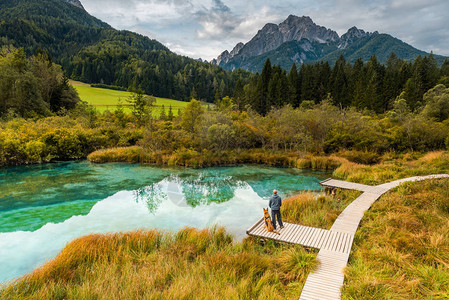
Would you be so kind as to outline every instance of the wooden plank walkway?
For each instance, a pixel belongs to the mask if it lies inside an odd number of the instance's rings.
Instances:
[[[288,243],[299,244],[309,247],[320,249],[317,258],[320,262],[319,267],[313,272],[309,274],[301,294],[300,299],[304,300],[313,299],[341,299],[341,290],[344,280],[344,269],[347,264],[355,233],[364,214],[381,195],[407,181],[419,181],[428,179],[449,178],[448,174],[442,174],[438,175],[418,176],[399,180],[375,186],[365,185],[330,179],[321,182],[321,185],[328,188],[337,188],[358,190],[364,193],[347,206],[344,211],[340,214],[329,231],[323,229],[288,223],[284,223],[284,228],[280,230],[280,234],[271,233],[266,230],[263,217],[247,230],[247,235],[276,240]]]
[[[449,177],[446,173],[439,175],[419,176],[399,180],[376,186],[370,186],[351,183],[331,179],[323,182],[323,186],[334,188],[338,188],[353,189],[365,192],[347,206],[343,212],[338,217],[329,231],[345,233],[349,234],[353,237],[366,210],[368,210],[375,201],[381,197],[381,195],[407,181],[417,181],[438,178]],[[321,263],[317,270],[309,274],[300,296],[300,300],[318,299],[341,299],[341,290],[344,280],[344,269],[349,258],[349,253],[342,253],[326,249],[320,249],[317,258]]]
[[[278,229],[280,235],[266,230],[263,217],[247,230],[248,235],[262,238],[275,240],[281,242],[296,244],[300,244],[307,247],[322,249],[349,254],[350,249],[352,244],[353,234],[333,231],[317,228],[300,225],[284,222],[284,229]]]

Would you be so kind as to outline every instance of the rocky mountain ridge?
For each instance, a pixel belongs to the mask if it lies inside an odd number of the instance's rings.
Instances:
[[[267,57],[271,59],[272,63],[278,64],[287,69],[294,63],[299,64],[320,61],[327,61],[332,64],[341,54],[351,62],[359,58],[367,62],[372,55],[376,55],[381,62],[385,62],[393,51],[402,59],[413,59],[420,55],[428,55],[423,51],[419,50],[387,34],[380,34],[376,32],[367,32],[354,26],[340,37],[337,32],[314,23],[310,17],[306,16],[300,17],[292,15],[278,25],[269,22],[246,44],[240,43],[230,52],[226,50],[210,62],[229,70],[240,68],[259,73]]]
[[[277,48],[285,42],[294,41],[301,41],[302,39],[306,39],[312,42],[324,43],[335,42],[341,40],[337,32],[315,24],[310,17],[306,16],[301,17],[290,15],[287,19],[278,25],[271,23],[266,24],[262,29],[258,31],[256,35],[246,44],[238,43],[232,51],[230,52],[226,50],[222,53],[214,60],[211,62],[218,65],[222,65],[228,63],[233,58],[237,56],[244,58],[248,58],[263,54]]]

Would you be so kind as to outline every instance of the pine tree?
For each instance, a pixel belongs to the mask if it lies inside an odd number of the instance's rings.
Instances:
[[[195,101],[198,97],[197,93],[195,89],[195,87],[193,87],[191,91],[190,98],[190,100],[195,99]]]
[[[218,89],[215,91],[215,95],[214,96],[215,102],[218,102],[220,99],[220,95]]]
[[[368,106],[367,108],[376,112],[379,113],[385,112],[386,108],[388,105],[388,101],[385,101],[383,90],[383,86],[385,70],[385,67],[379,63],[375,55],[373,55],[367,65],[367,76],[366,99],[368,102]]]
[[[167,120],[167,116],[165,111],[165,107],[163,104],[162,107],[159,119],[163,121],[166,121]]]
[[[413,68],[412,75],[407,81],[404,90],[404,97],[412,111],[419,107],[422,103],[424,93],[436,84],[435,67],[436,63],[434,60],[433,56],[429,58],[423,58],[420,56],[418,56],[413,64]]]
[[[424,80],[424,87],[426,93],[427,91],[435,86],[439,78],[440,72],[435,58],[432,52],[429,56],[424,57],[423,61],[424,65],[424,73],[425,71]]]
[[[313,77],[313,70],[311,65],[305,65],[303,64],[300,70],[299,74],[301,81],[301,102],[305,100],[312,100],[316,103],[321,99],[315,99],[314,94],[314,85],[315,85]]]
[[[277,103],[277,95],[278,97],[277,90],[278,82],[280,81],[279,72],[276,71],[272,73],[274,74],[270,80],[268,85],[267,102],[268,107],[275,106],[279,106],[279,103]]]
[[[385,111],[391,108],[393,104],[396,97],[400,94],[405,83],[401,79],[400,71],[402,66],[404,62],[400,59],[397,56],[393,51],[386,63],[385,74],[383,86],[384,96],[385,102],[384,111]]]
[[[316,94],[316,98],[320,100],[325,99],[328,95],[330,91],[329,88],[329,83],[332,72],[332,70],[328,62],[327,61],[325,62],[317,63],[316,66],[315,70],[318,74],[314,76],[316,79],[315,83],[316,87],[315,86]]]
[[[167,118],[169,121],[172,121],[174,117],[172,109],[172,107],[170,104],[169,108]]]
[[[294,62],[289,72],[287,77],[288,81],[288,90],[289,98],[288,96],[289,103],[293,105],[293,106],[297,106],[299,103],[298,95],[300,95],[299,86],[299,78],[297,68],[295,63]]]
[[[331,77],[331,84],[330,88],[332,97],[337,105],[341,105],[342,107],[346,107],[350,105],[350,99],[348,95],[348,82],[345,70],[346,61],[343,55],[341,55],[335,64]]]
[[[254,109],[261,114],[264,115],[268,112],[269,108],[268,97],[268,87],[270,82],[272,70],[270,59],[268,58],[265,63],[264,67],[260,76],[259,81],[257,85],[257,97]]]
[[[440,70],[440,77],[447,76],[449,77],[449,58],[446,58],[443,63]]]
[[[236,103],[238,109],[241,110],[244,108],[244,102],[243,104],[244,98],[244,89],[240,79],[238,79],[238,80],[235,87],[234,94],[234,99]]]
[[[114,114],[116,121],[119,125],[120,127],[125,128],[126,124],[126,115],[124,111],[124,107],[120,98],[119,97],[118,101]]]

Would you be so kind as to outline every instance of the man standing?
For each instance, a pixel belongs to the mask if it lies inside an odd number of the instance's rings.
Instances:
[[[280,196],[277,194],[277,190],[273,190],[273,194],[269,200],[269,207],[271,208],[272,212],[272,223],[275,230],[276,228],[276,218],[279,223],[280,227],[280,229],[284,228],[282,221],[280,210],[282,204],[282,200]]]

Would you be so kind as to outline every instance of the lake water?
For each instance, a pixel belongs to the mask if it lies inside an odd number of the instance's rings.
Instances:
[[[237,238],[244,237],[246,229],[262,216],[262,208],[268,206],[268,199],[274,187],[284,197],[302,190],[320,190],[319,181],[330,175],[322,172],[299,171],[295,169],[258,166],[219,167],[203,169],[165,168],[134,164],[93,164],[83,161],[16,167],[0,168],[0,282],[5,282],[26,274],[55,256],[66,244],[75,238],[91,233],[100,233],[126,231],[143,228],[157,228],[169,230],[177,230],[186,226],[201,228],[210,227],[216,224],[224,226]]]

